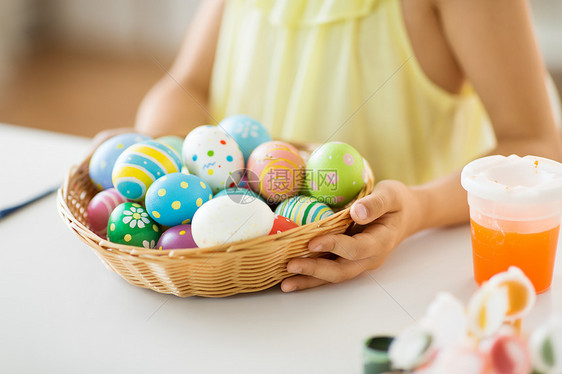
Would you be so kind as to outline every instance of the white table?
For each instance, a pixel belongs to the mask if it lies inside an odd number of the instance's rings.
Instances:
[[[194,297],[183,299],[135,287],[106,269],[90,249],[73,235],[58,216],[54,194],[0,221],[0,372],[5,373],[293,373],[360,373],[362,369],[361,352],[363,340],[371,335],[394,334],[421,315],[438,290],[450,291],[466,303],[476,287],[472,277],[471,247],[468,226],[423,232],[402,243],[390,256],[383,267],[347,282],[284,295],[278,286],[263,292],[218,299]],[[4,125],[0,125],[0,207],[5,207],[61,181],[69,166],[80,161],[88,152],[88,139]],[[558,260],[552,290],[539,297],[537,306],[523,324],[528,329],[533,328],[553,312],[562,313],[562,266]]]

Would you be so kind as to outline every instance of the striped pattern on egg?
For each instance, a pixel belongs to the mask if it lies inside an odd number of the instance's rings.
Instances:
[[[113,187],[112,176],[112,171],[115,163],[119,156],[130,146],[141,141],[150,140],[151,138],[145,135],[134,133],[127,133],[115,136],[107,140],[97,147],[90,160],[88,173],[89,172],[90,178],[94,184],[99,190],[108,189]]]
[[[116,161],[113,171],[112,176],[114,186],[122,195],[131,200],[142,200],[151,184],[157,179],[169,173],[179,172],[181,168],[181,161],[176,152],[168,146],[157,141],[149,140],[132,145],[123,152]]]
[[[334,214],[334,211],[327,205],[312,197],[310,197],[299,195],[284,201],[276,208],[275,212],[276,214],[290,219],[299,225],[304,225],[321,220]]]
[[[100,236],[106,236],[107,228],[108,219],[112,211],[119,205],[127,201],[127,199],[120,194],[116,189],[111,188],[106,190],[105,190],[98,193],[93,197],[88,206],[87,215],[88,223],[93,232]]]
[[[287,143],[279,141],[271,141],[259,145],[252,153],[248,161],[249,183],[252,190],[258,193],[270,202],[275,203],[286,199],[297,194],[301,186],[304,176],[305,163],[298,151],[295,147]]]

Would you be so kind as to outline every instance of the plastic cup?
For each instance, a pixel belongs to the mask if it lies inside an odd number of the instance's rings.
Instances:
[[[469,163],[463,170],[461,176],[461,184],[468,193],[468,201],[470,213],[474,274],[476,282],[480,285],[495,274],[506,270],[511,266],[518,266],[532,282],[537,294],[547,291],[551,286],[562,212],[562,164],[551,160],[534,156],[519,157],[515,155],[507,156],[488,156]]]

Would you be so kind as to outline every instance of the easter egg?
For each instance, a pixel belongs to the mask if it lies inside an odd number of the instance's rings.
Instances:
[[[157,138],[155,140],[167,145],[176,151],[181,160],[182,148],[184,139],[180,137],[171,135],[173,136],[165,136]]]
[[[185,164],[191,173],[198,176],[207,182],[211,187],[214,194],[223,189],[236,186],[240,180],[244,171],[244,158],[235,140],[227,134],[220,127],[207,125],[208,126],[200,126],[191,131],[185,139],[182,150],[183,159]]]
[[[153,219],[161,225],[170,226],[175,226],[181,224],[186,224],[190,222],[196,210],[202,205],[213,198],[210,186],[200,178],[194,175],[187,175],[179,172],[175,172],[164,176],[158,179],[149,187],[145,197],[145,205],[148,212]]]
[[[364,165],[363,159],[357,150],[348,144],[340,142],[330,142],[324,144],[318,148],[311,154],[306,166],[307,171],[306,180],[306,185],[310,195],[327,204],[333,207],[341,207],[353,200],[365,184],[363,177]]]
[[[99,190],[111,188],[113,187],[112,176],[112,171],[116,160],[126,148],[138,142],[151,139],[148,136],[135,133],[119,134],[111,138],[100,144],[91,157],[89,165],[89,177]]]
[[[161,234],[161,229],[157,223],[152,219],[141,205],[137,203],[127,202],[119,205],[114,209],[109,218],[107,235],[109,241],[116,243],[147,248],[154,248]]]
[[[319,201],[313,197],[299,195],[284,201],[276,208],[275,213],[279,215],[290,219],[299,225],[303,225],[323,219],[334,214],[334,211],[327,205]]]
[[[225,196],[229,196],[237,202],[241,203],[245,203],[257,198],[263,201],[263,198],[251,190],[244,188],[237,188],[229,188],[221,191],[216,194],[215,197]]]
[[[248,161],[247,167],[248,171],[249,183],[252,190],[258,193],[272,203],[277,203],[297,194],[299,191],[304,175],[305,162],[296,148],[287,143],[279,141],[272,141],[261,144],[253,151]]]
[[[234,138],[242,152],[245,160],[247,162],[250,155],[255,148],[261,144],[272,140],[270,135],[260,122],[249,116],[240,114],[227,117],[217,125],[232,137]]]
[[[127,201],[127,199],[121,195],[118,191],[113,188],[108,189],[98,193],[93,197],[88,206],[87,213],[87,218],[89,226],[95,234],[102,236],[106,235],[109,216],[118,205]]]
[[[270,232],[273,225],[274,218],[274,214],[266,203],[258,199],[255,199],[247,203],[237,203],[228,196],[223,196],[213,199],[197,210],[193,218],[192,225],[192,232],[195,243],[200,247],[206,247],[244,240],[266,235]]]
[[[122,195],[131,200],[142,200],[145,196],[146,192],[152,183],[159,178],[167,174],[172,173],[179,172],[181,168],[181,161],[176,152],[168,146],[157,141],[152,140],[148,140],[133,145],[126,149],[118,158],[115,162],[112,175],[113,183],[115,187]]]
[[[250,189],[248,178],[246,174],[244,174],[236,187],[239,188]]]
[[[296,223],[289,219],[285,217],[276,214],[275,217],[272,228],[269,234],[269,235],[273,235],[279,233],[289,230],[298,226]]]
[[[172,227],[165,231],[161,236],[156,246],[157,249],[161,250],[176,249],[189,248],[193,248],[197,247],[192,235],[191,225],[187,224],[183,224]]]

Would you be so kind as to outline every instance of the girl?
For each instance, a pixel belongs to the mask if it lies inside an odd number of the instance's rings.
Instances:
[[[472,159],[489,154],[533,154],[558,160],[562,158],[561,146],[545,85],[545,71],[533,33],[527,3],[522,0],[205,0],[191,26],[183,46],[172,68],[148,94],[139,108],[136,129],[154,136],[174,134],[183,136],[198,125],[216,122],[229,115],[243,113],[259,119],[277,139],[311,142],[343,141],[355,146],[370,163],[379,181],[372,194],[356,202],[351,209],[352,220],[367,227],[355,236],[327,235],[313,239],[308,248],[314,252],[330,252],[338,256],[336,260],[299,258],[288,262],[287,270],[297,275],[283,281],[281,290],[288,292],[346,280],[379,266],[390,252],[407,236],[426,228],[464,223],[469,219],[466,195],[460,185],[460,168]]]

